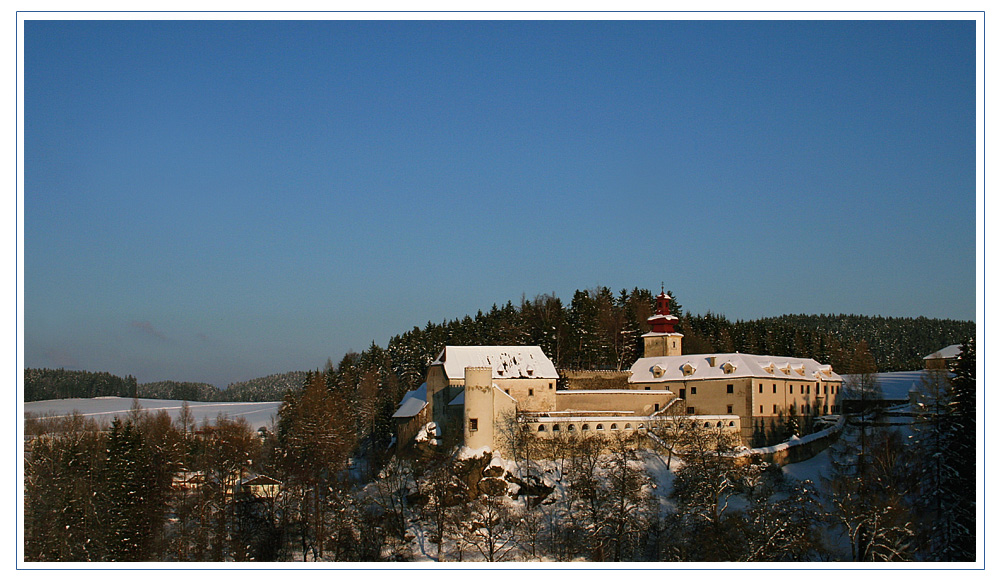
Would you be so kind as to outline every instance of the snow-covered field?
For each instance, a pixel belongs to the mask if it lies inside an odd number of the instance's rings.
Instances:
[[[24,403],[25,414],[32,414],[36,417],[51,417],[66,416],[77,412],[86,417],[101,421],[111,422],[115,416],[124,417],[132,407],[134,399],[115,397],[102,397],[87,399],[63,399]],[[199,425],[205,420],[213,421],[219,414],[232,418],[242,417],[247,420],[251,428],[270,427],[282,402],[187,402],[191,412]],[[170,414],[171,418],[176,420],[180,414],[183,402],[175,400],[137,399],[143,410],[155,413],[163,410]]]

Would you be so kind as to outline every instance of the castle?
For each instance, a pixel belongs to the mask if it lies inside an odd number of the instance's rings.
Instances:
[[[670,416],[682,416],[698,425],[738,433],[745,444],[750,442],[755,432],[786,418],[838,414],[842,380],[831,368],[812,359],[735,353],[682,354],[683,335],[674,330],[678,318],[669,312],[670,297],[662,292],[656,298],[656,311],[648,320],[652,331],[643,335],[644,353],[628,371],[626,389],[557,389],[558,373],[554,365],[538,346],[446,346],[428,369],[425,385],[406,394],[396,413],[398,440],[402,445],[416,436],[427,438],[426,427],[433,421],[434,436],[449,432],[468,448],[502,448],[502,431],[514,421],[542,439],[564,432],[582,435],[643,431],[653,423]]]

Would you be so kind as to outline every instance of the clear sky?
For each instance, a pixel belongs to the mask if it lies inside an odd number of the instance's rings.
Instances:
[[[27,21],[24,40],[24,364],[133,374],[142,382],[168,379],[225,384],[277,372],[315,368],[412,328],[548,292],[569,300],[574,290],[594,287],[672,289],[686,310],[744,319],[788,313],[850,313],[971,319],[976,318],[975,29],[972,21],[598,22],[343,22]]]

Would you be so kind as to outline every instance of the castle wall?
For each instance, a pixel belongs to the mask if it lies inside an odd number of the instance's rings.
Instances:
[[[617,389],[629,389],[634,388],[627,382],[632,372],[628,370],[591,370],[559,369],[559,374],[565,389],[570,390],[594,390]]]
[[[514,378],[510,379],[493,379],[493,384],[516,401],[518,409],[522,411],[550,411],[556,409],[556,379],[532,378]]]
[[[562,390],[556,392],[555,411],[607,411],[626,412],[638,416],[648,416],[660,410],[664,410],[669,402],[675,398],[675,394],[663,391],[627,390],[596,390],[592,391],[574,390]]]

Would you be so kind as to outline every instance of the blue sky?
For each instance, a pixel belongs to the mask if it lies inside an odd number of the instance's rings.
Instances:
[[[575,289],[667,286],[692,313],[714,312],[741,319],[788,313],[850,313],[975,319],[976,253],[975,29],[973,21],[595,22],[352,22],[26,21],[24,41],[24,365],[99,370],[135,375],[142,382],[166,379],[226,383],[289,370],[313,368],[409,329],[546,292],[569,300]]]

